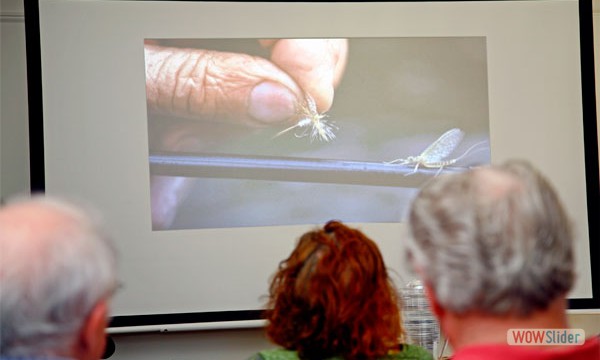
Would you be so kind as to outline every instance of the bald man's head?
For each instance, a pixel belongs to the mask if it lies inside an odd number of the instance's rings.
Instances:
[[[90,221],[68,205],[55,201],[40,198],[32,201],[20,201],[6,206],[0,210],[0,246],[2,250],[3,263],[10,262],[12,258],[27,259],[37,254],[41,256],[52,249],[56,242],[68,241],[69,237],[86,230],[91,227]],[[30,267],[24,262],[13,263],[11,267]]]
[[[0,282],[2,290],[0,294],[0,321],[3,329],[0,335],[0,355],[28,355],[51,354],[72,356],[72,348],[84,323],[95,305],[109,296],[116,284],[116,254],[110,242],[88,213],[68,202],[48,197],[35,196],[30,199],[16,201],[0,208]]]
[[[431,285],[439,305],[458,314],[474,311],[497,315],[516,314],[523,317],[548,306],[553,300],[563,297],[571,288],[575,280],[572,224],[556,192],[545,176],[528,162],[521,160],[512,160],[499,165],[492,165],[455,174],[446,174],[433,179],[421,189],[411,205],[409,216],[410,237],[407,242],[411,260]]]

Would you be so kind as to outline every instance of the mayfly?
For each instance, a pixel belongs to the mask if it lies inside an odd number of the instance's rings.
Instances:
[[[294,129],[302,129],[301,133],[295,133],[295,136],[301,138],[301,137],[310,136],[310,140],[313,141],[318,138],[319,139],[327,142],[335,138],[335,134],[334,131],[338,129],[336,125],[325,119],[328,115],[324,114],[320,114],[317,109],[315,101],[308,93],[306,96],[306,104],[299,104],[298,114],[300,119],[296,124],[281,131],[274,136],[274,138]]]
[[[413,171],[405,176],[415,174],[420,166],[428,168],[438,168],[436,176],[441,172],[444,167],[454,164],[468,154],[475,147],[483,143],[484,142],[478,142],[465,151],[463,154],[456,158],[452,159],[446,159],[457,147],[461,142],[464,136],[464,133],[461,129],[453,128],[442,135],[417,156],[409,156],[405,158],[396,159],[385,163],[388,164],[415,165]]]

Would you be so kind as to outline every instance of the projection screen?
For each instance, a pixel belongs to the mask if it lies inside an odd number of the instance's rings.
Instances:
[[[215,322],[231,323],[260,319],[270,278],[302,233],[334,218],[353,224],[378,242],[398,288],[413,277],[403,258],[404,219],[409,202],[424,181],[436,175],[516,158],[529,159],[555,184],[576,226],[577,284],[569,296],[571,309],[599,308],[598,268],[590,264],[599,252],[597,222],[591,221],[599,203],[598,158],[594,88],[591,12],[585,1],[521,1],[312,3],[169,1],[82,1],[42,0],[26,5],[30,100],[32,189],[79,199],[102,211],[115,239],[120,255],[120,276],[123,286],[114,299],[112,328]],[[345,47],[345,57],[328,94],[299,84],[293,70],[277,63],[275,46],[298,43]],[[240,69],[256,66],[280,74],[256,88],[247,89],[247,79],[222,65]],[[180,74],[207,60],[212,71],[202,84],[179,83]],[[271,88],[277,80],[288,84],[295,101],[276,110],[293,115],[282,122],[268,107],[289,100],[290,94]],[[256,106],[236,97],[247,92],[260,100]],[[188,86],[202,86],[203,94],[193,93]],[[315,53],[301,52],[296,55],[308,59]]]

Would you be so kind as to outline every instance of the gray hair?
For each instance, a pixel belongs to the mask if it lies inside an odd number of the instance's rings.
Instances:
[[[60,226],[50,226],[48,230],[39,230],[33,235],[20,236],[16,240],[11,233],[0,226],[0,242],[2,258],[0,262],[0,355],[15,356],[63,354],[69,350],[89,313],[98,302],[111,296],[116,286],[116,251],[108,238],[100,228],[94,216],[71,202],[46,196],[34,196],[30,199],[13,202],[7,206],[21,204],[50,211],[61,219]],[[27,251],[22,250],[26,242],[34,243],[30,258],[23,258]],[[34,225],[26,224],[27,231],[31,232]]]
[[[545,177],[525,161],[511,160],[502,165],[476,169],[458,174],[444,175],[431,180],[419,193],[412,204],[409,216],[410,241],[408,247],[409,259],[417,269],[421,269],[426,281],[431,285],[436,299],[446,309],[459,313],[476,310],[491,314],[514,314],[525,316],[538,309],[545,309],[550,302],[570,290],[574,281],[573,237],[571,224],[554,189]]]

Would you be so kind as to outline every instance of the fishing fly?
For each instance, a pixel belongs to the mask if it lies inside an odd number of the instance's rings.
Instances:
[[[327,142],[334,139],[336,136],[334,131],[339,128],[332,122],[326,119],[327,115],[318,112],[314,99],[308,94],[306,96],[306,104],[299,103],[298,115],[300,119],[296,124],[283,130],[276,134],[273,138],[277,137],[294,129],[301,129],[301,131],[294,134],[296,137],[300,138],[310,136],[311,142],[317,139]]]
[[[444,167],[454,164],[465,156],[477,146],[486,141],[479,142],[473,145],[457,158],[451,159],[446,159],[457,147],[464,138],[464,132],[460,129],[454,128],[449,130],[442,135],[417,156],[410,156],[393,160],[385,163],[386,164],[414,165],[413,171],[405,175],[406,176],[416,173],[420,165],[427,168],[438,168],[436,176],[442,171]]]

